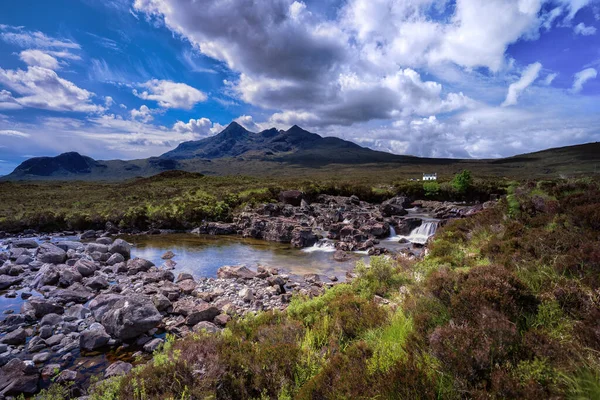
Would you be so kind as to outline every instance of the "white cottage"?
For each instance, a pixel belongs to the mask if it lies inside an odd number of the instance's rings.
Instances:
[[[429,173],[431,174],[424,173],[423,176],[423,181],[436,181],[437,179],[437,173]]]

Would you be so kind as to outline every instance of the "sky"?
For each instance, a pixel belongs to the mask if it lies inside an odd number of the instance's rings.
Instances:
[[[292,0],[25,0],[0,2],[0,175],[7,174],[28,157],[52,156],[71,150],[98,159],[133,159],[159,155],[185,141],[201,139],[216,134],[234,119],[252,132],[270,128],[286,129],[295,124],[323,136],[337,136],[377,150],[428,157],[498,158],[547,148],[600,141],[600,0]]]

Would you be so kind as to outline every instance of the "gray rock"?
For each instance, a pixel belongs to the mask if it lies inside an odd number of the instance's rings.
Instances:
[[[82,281],[83,277],[75,267],[67,267],[61,271],[58,284],[62,287],[68,287],[78,282]]]
[[[153,303],[157,309],[157,310],[161,311],[165,311],[169,310],[172,306],[172,304],[170,300],[165,296],[161,294],[157,294],[153,296]]]
[[[106,368],[104,376],[105,378],[109,378],[114,376],[118,376],[125,375],[130,372],[133,368],[132,364],[121,361],[117,361]]]
[[[60,315],[54,313],[50,313],[43,316],[41,320],[40,325],[43,326],[48,325],[55,326],[61,323],[63,319],[64,318]]]
[[[49,298],[50,298],[59,303],[65,304],[73,302],[76,303],[84,303],[94,297],[94,293],[93,293],[85,287],[79,283],[75,283],[66,289],[57,289],[52,291],[48,294]]]
[[[132,339],[149,330],[157,326],[163,318],[150,299],[146,297],[138,295],[134,295],[118,300],[102,317],[101,322],[112,337],[123,340]]]
[[[21,277],[14,277],[6,275],[1,275],[0,278],[0,290],[4,290],[9,288],[14,285],[21,283],[24,279]]]
[[[123,296],[115,294],[100,294],[91,301],[89,305],[89,308],[92,313],[93,317],[98,321],[100,321],[106,312],[112,308],[115,304],[124,298]]]
[[[155,338],[147,342],[143,347],[144,351],[151,353],[155,351],[158,347],[164,343],[164,340],[159,338]]]
[[[96,243],[97,243],[109,246],[113,243],[113,240],[109,237],[107,237],[103,236],[105,237],[101,237],[97,239],[96,238]]]
[[[242,289],[241,289],[238,294],[239,297],[243,299],[242,300],[246,302],[250,302],[254,299],[254,295],[252,289],[247,287]]]
[[[130,258],[131,250],[131,245],[125,241],[121,239],[116,239],[109,248],[109,252],[115,254],[113,253],[118,253],[122,255],[125,259],[129,259]]]
[[[98,323],[93,323],[88,329],[83,331],[80,336],[80,345],[81,349],[92,351],[107,345],[111,337],[106,333],[105,327]]]
[[[15,260],[15,264],[20,265],[27,265],[35,260],[29,255],[21,255]]]
[[[51,357],[51,353],[49,352],[44,352],[36,354],[35,354],[32,359],[32,361],[36,364],[41,364],[47,362]]]
[[[256,273],[244,266],[225,266],[218,269],[217,273],[217,277],[223,279],[233,279],[238,278],[247,279],[251,279],[256,277]]]
[[[44,243],[40,245],[37,251],[37,260],[44,263],[56,264],[60,264],[65,262],[67,258],[66,253],[64,250],[51,243]]]
[[[80,240],[88,239],[92,239],[97,237],[97,235],[96,231],[92,230],[88,230],[86,231],[80,235]]]
[[[0,392],[4,395],[19,395],[23,393],[30,394],[37,392],[39,376],[37,369],[32,364],[28,364],[16,358],[14,358],[4,365],[0,370]]]
[[[52,301],[44,299],[38,298],[30,298],[22,307],[22,312],[25,313],[31,311],[36,319],[42,318],[44,315],[52,313],[59,314],[63,314],[64,308],[58,304]]]
[[[95,263],[93,261],[84,259],[79,259],[75,265],[75,267],[80,274],[84,277],[88,277],[93,275],[97,268]]]
[[[86,285],[87,286],[96,291],[107,288],[109,286],[109,282],[108,281],[105,277],[97,275],[97,276],[92,277],[87,280]]]
[[[18,239],[14,241],[13,241],[11,245],[14,248],[18,248],[33,249],[38,247],[38,243],[33,239]]]
[[[146,272],[155,265],[151,261],[140,258],[135,258],[127,262],[128,275],[134,275],[140,272]]]
[[[80,319],[84,319],[88,317],[91,313],[89,309],[85,307],[81,304],[75,304],[67,309],[64,314],[64,315],[65,320],[69,320],[70,321]]]
[[[76,250],[83,249],[84,245],[80,242],[72,241],[59,241],[61,242],[56,242],[55,245],[60,248],[67,252],[70,250]]]
[[[41,288],[41,287],[50,285],[51,286],[56,285],[59,281],[60,276],[59,269],[57,266],[50,264],[44,264],[34,277],[33,281],[32,286],[36,288]]]
[[[38,336],[36,336],[31,339],[27,344],[27,350],[31,353],[35,353],[47,347],[47,344],[44,339]]]
[[[67,383],[70,382],[75,382],[77,379],[78,374],[77,371],[69,370],[68,369],[60,372],[58,376],[54,379],[54,382],[61,384]]]
[[[89,243],[86,248],[87,252],[91,253],[98,252],[102,254],[107,253],[108,253],[109,247],[108,245],[97,243]]]
[[[178,275],[176,281],[174,282],[178,283],[187,280],[192,280],[194,279],[192,275],[188,273],[183,272]]]
[[[52,347],[58,344],[60,344],[65,337],[65,336],[66,335],[58,333],[60,334],[56,334],[47,339],[45,339],[46,343],[49,347]]]
[[[110,266],[114,266],[116,264],[122,263],[126,260],[125,259],[120,253],[113,253],[106,262],[106,264]]]
[[[195,332],[200,332],[215,333],[220,332],[220,328],[219,328],[213,323],[207,321],[203,321],[193,326],[192,330]]]
[[[52,336],[54,332],[54,327],[52,326],[43,326],[42,328],[41,326],[39,333],[39,337],[43,339],[46,339]]]
[[[188,312],[185,322],[187,325],[192,326],[197,324],[203,321],[212,321],[216,316],[220,314],[220,310],[216,307],[206,303],[198,305],[194,308]]]
[[[28,336],[26,331],[22,328],[17,328],[17,329],[13,331],[6,334],[0,341],[5,344],[10,345],[18,345],[23,344],[26,342],[27,336]]]

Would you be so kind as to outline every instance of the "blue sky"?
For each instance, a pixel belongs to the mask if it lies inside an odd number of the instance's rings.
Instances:
[[[27,157],[56,154],[74,150],[98,159],[139,158],[162,154],[183,141],[200,139],[217,133],[234,119],[254,132],[274,126],[284,130],[295,123],[321,135],[336,136],[373,148],[403,154],[440,157],[501,157],[551,147],[595,141],[600,139],[600,0],[458,0],[323,0],[319,1],[263,0],[259,2],[226,0],[62,0],[42,1],[4,2],[0,7],[0,175],[8,173]]]

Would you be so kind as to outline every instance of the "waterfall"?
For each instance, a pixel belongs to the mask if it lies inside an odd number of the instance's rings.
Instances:
[[[406,238],[412,243],[425,244],[429,238],[434,235],[436,231],[438,226],[438,222],[432,221],[422,223],[419,227],[418,227],[413,230]]]
[[[310,253],[319,251],[322,252],[335,252],[336,248],[335,247],[335,242],[332,241],[327,239],[322,239],[318,241],[313,245],[313,246],[302,249],[303,253],[304,252]]]
[[[394,227],[391,224],[390,226],[390,233],[389,238],[394,238],[398,235],[397,234]]]

